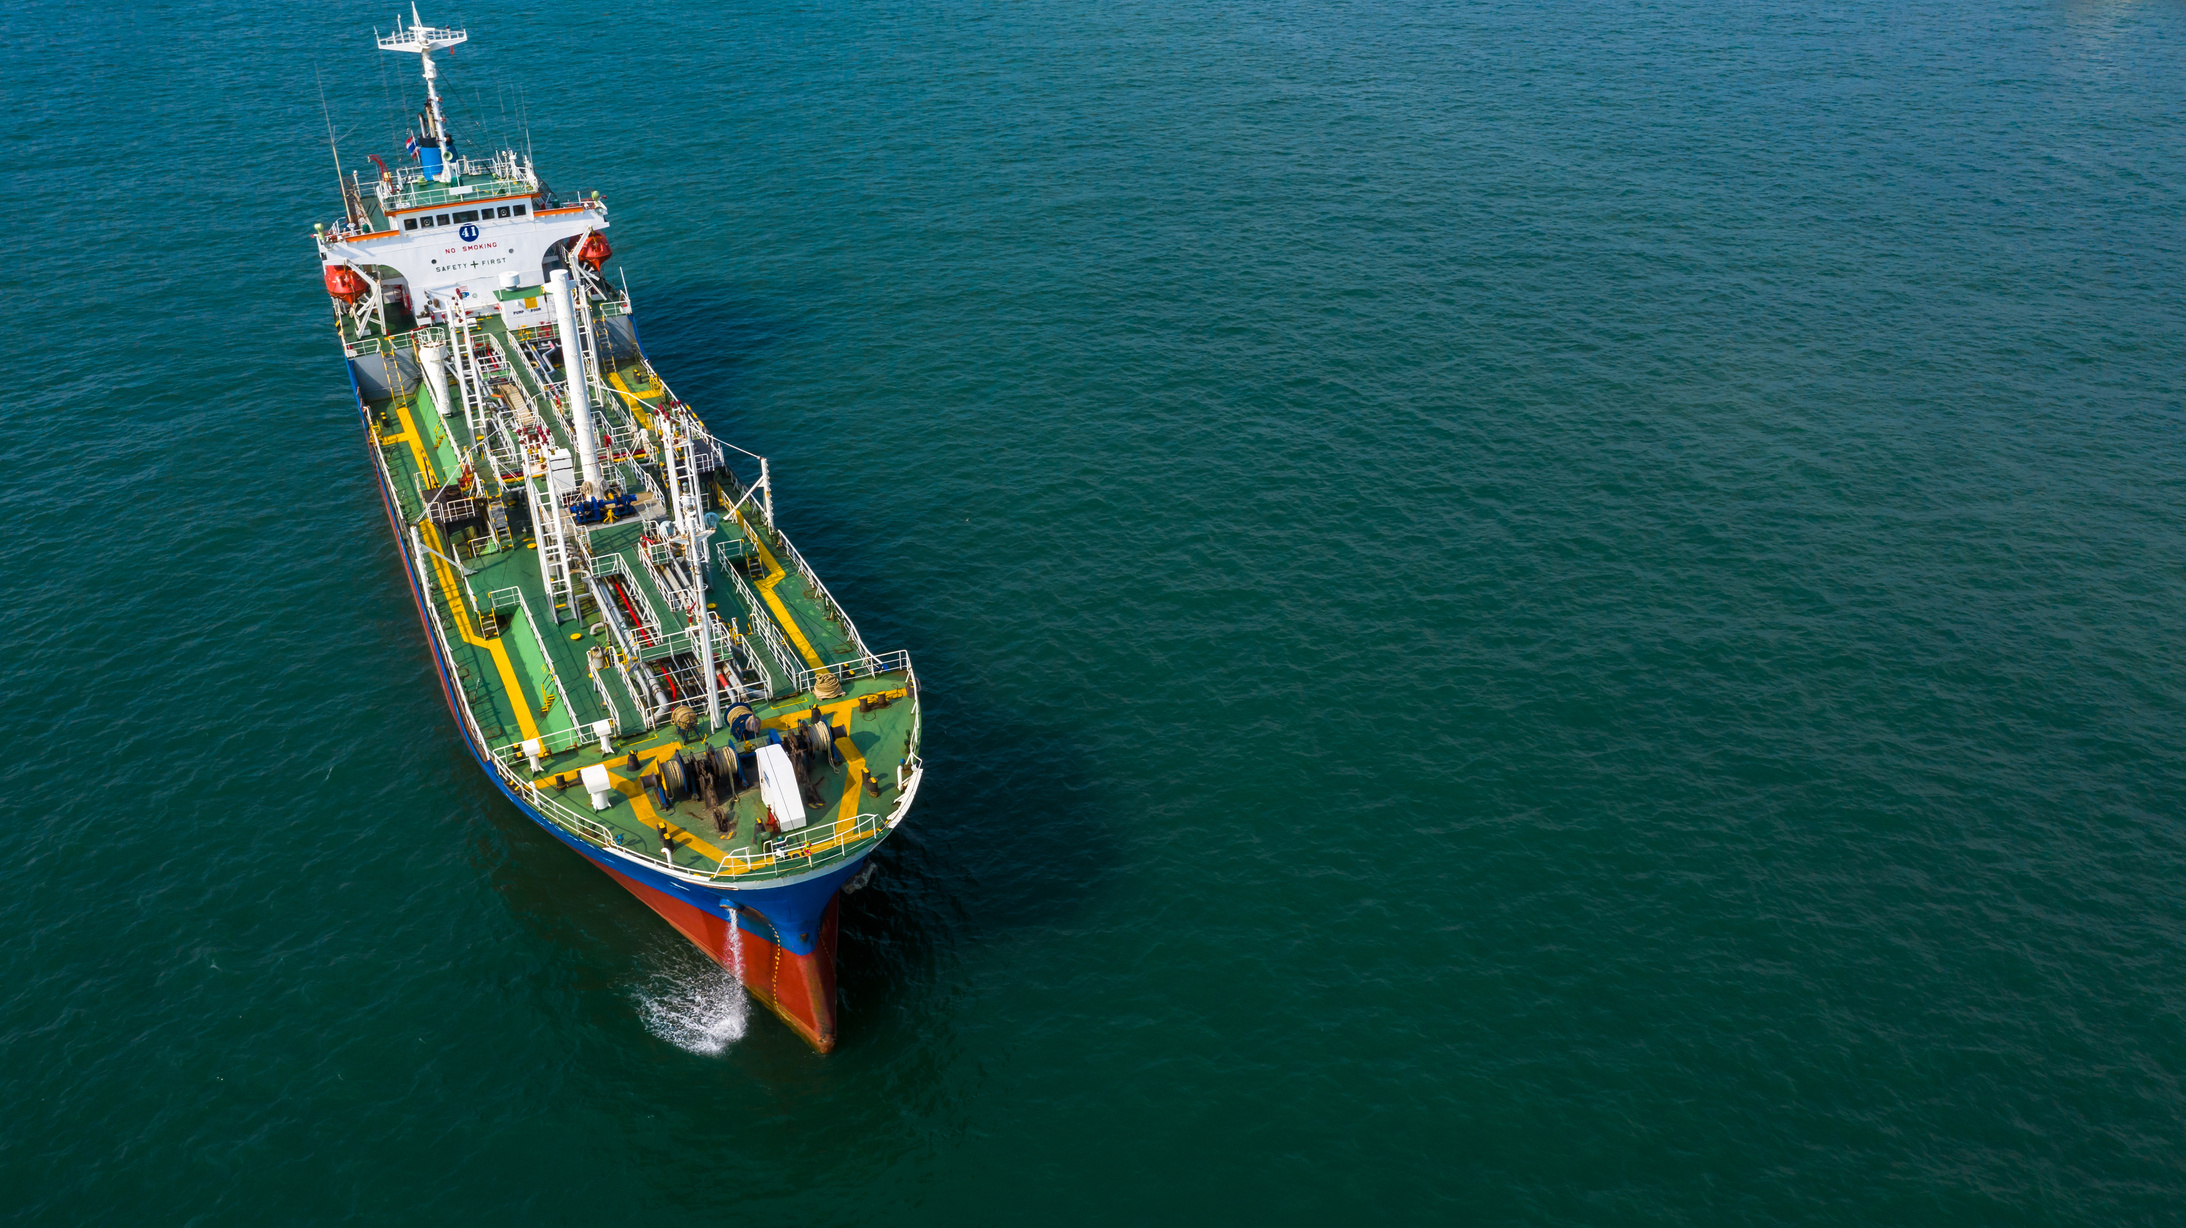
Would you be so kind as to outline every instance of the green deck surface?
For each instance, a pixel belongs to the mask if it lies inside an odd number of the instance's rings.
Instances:
[[[664,719],[647,729],[639,702],[613,667],[599,671],[608,702],[595,689],[588,651],[598,648],[617,660],[619,650],[580,582],[571,605],[555,611],[518,475],[505,475],[513,541],[473,554],[487,532],[483,517],[442,528],[427,518],[419,488],[429,493],[463,469],[461,405],[437,415],[428,392],[414,387],[368,405],[402,520],[417,527],[425,545],[470,569],[467,579],[444,560],[426,554],[427,592],[446,637],[450,669],[491,752],[549,798],[602,826],[591,834],[658,861],[666,829],[676,865],[736,882],[798,872],[810,861],[754,862],[768,852],[760,792],[754,784],[733,797],[717,795],[719,821],[698,798],[664,802],[646,783],[664,755],[716,746],[749,751],[754,745],[708,729],[702,696],[687,698],[700,723],[689,741]],[[842,697],[825,701],[798,689],[765,647],[754,641],[747,660],[716,644],[718,664],[743,663],[771,698],[751,704],[767,730],[782,730],[823,711],[836,732],[840,767],[815,757],[813,785],[821,804],[806,808],[806,826],[782,834],[830,859],[879,840],[897,799],[898,765],[915,755],[916,694],[906,670],[844,679]],[[719,616],[748,635],[758,624],[775,627],[800,667],[857,661],[862,655],[850,634],[832,618],[825,594],[807,585],[786,545],[744,500],[740,516],[727,513],[746,492],[725,472],[703,482],[705,509],[724,513],[715,541],[748,558],[741,587],[708,560],[705,594]],[[644,597],[670,636],[685,629],[685,620],[656,581],[639,550],[644,522],[626,521],[592,529],[588,535],[595,572],[609,556],[621,559],[621,580]],[[636,396],[609,395],[593,414],[620,430],[645,423],[668,393],[641,361],[624,361],[613,379]],[[502,341],[515,378],[542,408],[548,399],[496,319],[473,327]],[[597,812],[579,780],[579,769],[601,762],[614,773],[613,805]],[[535,774],[517,748],[529,737],[556,737],[576,745],[546,756]],[[604,755],[590,727],[604,719],[616,728]],[[546,414],[556,444],[570,446],[564,426]],[[867,771],[879,782],[878,796],[864,786]],[[493,480],[482,476],[474,490],[491,489]]]

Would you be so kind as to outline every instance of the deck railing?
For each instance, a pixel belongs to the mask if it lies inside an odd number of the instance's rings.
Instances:
[[[375,194],[385,209],[402,209],[471,200],[487,197],[537,193],[539,189],[537,178],[506,155],[489,159],[453,158],[445,166],[456,176],[469,178],[486,177],[488,182],[463,185],[427,179],[420,168],[404,166],[394,169],[387,178],[374,186]]]
[[[729,576],[751,613],[751,625],[779,669],[783,686],[794,689],[794,681],[803,667],[781,636],[763,604],[742,574],[723,556],[721,571]]]
[[[619,553],[606,553],[593,558],[588,579],[603,622],[614,632],[626,655],[645,660],[662,654],[664,643],[671,638],[646,595],[624,563]],[[607,580],[618,577],[622,580],[621,590],[635,612],[635,625],[631,624],[631,614],[609,599]]]
[[[457,715],[473,745],[486,749],[488,769],[546,821],[610,855],[628,858],[697,885],[730,885],[744,877],[770,879],[803,874],[855,856],[869,839],[876,839],[901,822],[923,770],[913,753],[898,770],[896,802],[885,816],[867,813],[791,834],[754,853],[729,853],[710,871],[663,862],[626,846],[615,830],[565,804],[530,780],[518,765],[526,762],[522,740],[493,749],[476,716],[469,687],[457,677],[450,680]],[[427,555],[412,549],[408,558],[427,612],[426,625],[440,662],[453,663],[450,599],[436,581]],[[541,732],[542,750],[549,755],[565,753],[592,739],[589,726]],[[488,608],[502,608],[511,594],[539,635],[520,589],[490,590]],[[383,458],[372,449],[378,476],[390,491],[399,490]],[[920,722],[915,713],[911,749],[917,746]]]
[[[858,678],[898,672],[910,676],[911,666],[907,651],[896,650],[886,654],[867,654],[853,661],[828,665],[819,669],[803,668],[797,671],[794,680],[799,691],[812,690],[819,674],[828,673],[845,682]]]
[[[552,691],[564,705],[569,719],[578,727],[580,733],[586,732],[586,723],[579,721],[568,691],[560,680],[544,637],[520,588],[513,587],[489,591],[488,596],[496,609],[504,608],[505,597],[512,594],[533,636]],[[511,697],[516,703],[526,703],[526,699],[520,693]]]
[[[760,851],[752,853],[731,852],[722,859],[713,877],[733,877],[767,871],[800,873],[844,859],[862,842],[882,834],[890,825],[886,817],[869,811],[821,825],[815,825],[766,842]],[[846,780],[846,788],[856,788],[857,782]]]
[[[626,736],[641,732],[646,726],[641,723],[633,726],[627,723],[602,674],[602,669],[588,664],[587,673],[617,734]]]
[[[786,536],[777,529],[774,533],[775,542],[783,553],[794,563],[796,572],[803,578],[809,589],[829,613],[861,656],[871,655],[854,624]]]
[[[780,877],[822,868],[854,855],[866,841],[878,838],[899,821],[906,798],[902,797],[888,815],[866,812],[809,827],[765,842],[758,851],[730,851],[709,870],[662,861],[647,848],[626,843],[626,836],[572,807],[547,790],[517,774],[514,767],[524,759],[521,745],[494,752],[496,762],[536,810],[561,826],[597,846],[695,880],[717,883],[753,875]],[[846,787],[856,787],[856,782],[846,781]]]

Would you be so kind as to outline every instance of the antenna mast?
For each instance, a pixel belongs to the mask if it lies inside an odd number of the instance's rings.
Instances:
[[[377,39],[379,48],[388,51],[420,54],[428,99],[427,115],[433,130],[425,135],[433,138],[443,155],[438,174],[432,177],[451,183],[455,177],[453,149],[436,84],[438,73],[432,57],[433,50],[453,47],[467,41],[467,31],[424,25],[412,0],[412,23],[406,27],[401,24],[399,15],[395,34]]]
[[[332,126],[330,109],[324,92],[323,81],[315,64],[314,72],[322,103],[322,111],[327,125],[330,147],[337,170],[337,181],[343,196],[346,222],[356,221],[351,204],[351,194],[339,159],[338,142]]]

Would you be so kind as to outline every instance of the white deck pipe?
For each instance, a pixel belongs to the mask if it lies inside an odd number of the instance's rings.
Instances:
[[[721,725],[720,697],[711,632],[712,617],[707,605],[706,567],[710,532],[695,515],[687,526],[688,539],[691,543],[691,561],[700,631],[701,652],[708,705],[709,733],[718,732]]]
[[[571,297],[572,289],[566,269],[552,272],[549,288],[553,302],[564,366],[566,391],[578,453],[582,481],[590,483],[592,496],[604,494],[605,486],[597,456],[597,441],[589,403],[583,352],[580,346]]]

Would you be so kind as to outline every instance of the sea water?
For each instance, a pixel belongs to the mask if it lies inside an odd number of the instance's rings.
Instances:
[[[399,6],[25,4],[0,15],[7,256],[0,264],[8,850],[0,878],[0,1208],[27,1224],[1336,1222],[2108,1224],[2173,1220],[2186,1189],[2186,787],[2186,481],[2179,118],[2186,110],[2186,10],[2154,3],[1119,3],[419,4],[473,38],[441,62],[464,153],[528,147],[557,192],[601,192],[650,356],[725,439],[771,458],[779,519],[877,648],[910,650],[925,688],[927,784],[841,923],[841,1049],[818,1058],[623,890],[516,813],[462,748],[437,686],[374,487],[308,234],[338,216],[328,119],[347,170],[394,158],[421,94],[414,62],[372,49]]]

